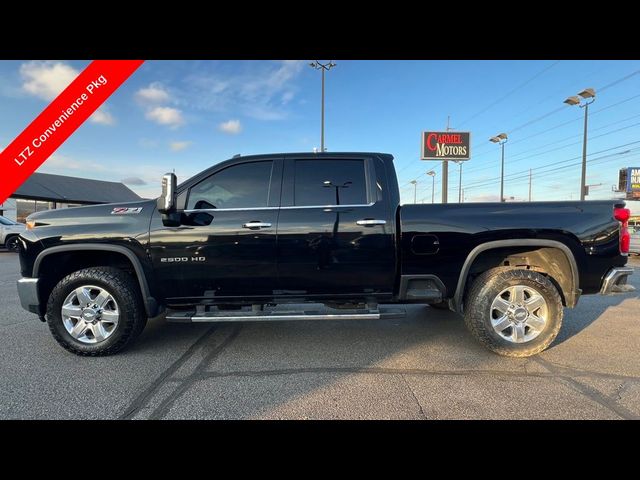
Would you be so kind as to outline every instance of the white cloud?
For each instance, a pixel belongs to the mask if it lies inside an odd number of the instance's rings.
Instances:
[[[161,84],[157,82],[153,82],[147,88],[142,88],[136,92],[136,97],[141,103],[152,104],[156,104],[169,102],[171,98],[169,94],[166,90]]]
[[[154,107],[145,114],[146,118],[159,124],[168,126],[172,128],[176,128],[184,124],[184,119],[180,110],[172,107]]]
[[[192,143],[193,142],[187,141],[174,141],[169,144],[171,150],[175,152],[183,150],[189,147]]]
[[[48,101],[52,100],[74,80],[78,76],[79,72],[72,67],[62,62],[42,61],[34,61],[25,63],[20,66],[20,74],[23,79],[22,89],[28,93]]]
[[[231,120],[224,122],[220,123],[218,127],[220,131],[225,133],[234,135],[240,133],[242,129],[241,124],[239,120]]]
[[[249,117],[264,120],[276,120],[286,118],[290,112],[285,108],[295,97],[297,91],[296,80],[305,65],[305,61],[283,61],[265,62],[248,61],[241,63],[242,68],[237,68],[231,73],[222,71],[219,64],[212,64],[213,71],[193,75],[187,78],[188,89],[177,93],[177,101],[194,108],[211,111],[240,113]]]
[[[284,106],[285,105],[288,103],[294,98],[295,94],[295,93],[291,91],[288,91],[284,93],[281,98],[281,102]]]
[[[115,119],[111,113],[109,113],[105,107],[102,107],[97,110],[89,117],[89,121],[93,122],[98,124],[110,126],[116,124]]]
[[[64,175],[68,175],[70,172],[65,173],[64,170],[93,170],[106,171],[107,169],[105,165],[89,161],[81,161],[59,154],[54,154],[47,159],[38,169],[37,172],[44,168],[45,170],[52,169],[57,170],[50,173],[58,173]]]

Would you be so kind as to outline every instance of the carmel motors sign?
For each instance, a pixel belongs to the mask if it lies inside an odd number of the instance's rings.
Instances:
[[[421,156],[421,160],[470,160],[470,132],[432,132],[426,131],[422,133]]]

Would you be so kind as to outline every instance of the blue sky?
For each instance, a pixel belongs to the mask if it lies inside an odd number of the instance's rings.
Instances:
[[[533,200],[578,199],[583,110],[562,104],[564,99],[590,86],[596,89],[597,97],[589,112],[589,159],[587,183],[593,185],[589,199],[610,198],[620,167],[640,166],[640,61],[335,61],[338,65],[326,75],[326,146],[329,151],[382,151],[394,154],[404,203],[413,201],[413,186],[407,182],[417,178],[418,202],[431,200],[431,180],[424,172],[436,170],[436,201],[440,201],[440,162],[418,160],[421,130],[443,130],[450,114],[452,128],[472,133],[471,159],[463,168],[464,201],[498,200],[501,151],[487,139],[504,131],[510,136],[505,148],[505,196],[526,200],[528,192],[528,168],[533,169]],[[180,181],[237,153],[312,151],[320,142],[320,73],[303,61],[148,61],[138,70],[38,171],[116,181],[123,180],[141,196],[154,197],[159,193],[160,175],[175,168]],[[0,61],[0,145],[7,145],[88,62],[80,61]],[[458,165],[450,164],[450,202],[458,199]]]

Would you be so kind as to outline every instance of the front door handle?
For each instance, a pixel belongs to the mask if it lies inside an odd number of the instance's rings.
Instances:
[[[369,226],[382,225],[386,225],[386,220],[368,219],[364,219],[362,220],[358,220],[356,223],[361,226]]]
[[[272,226],[272,224],[267,222],[254,221],[250,221],[242,225],[244,227],[242,228],[255,229],[268,228]]]

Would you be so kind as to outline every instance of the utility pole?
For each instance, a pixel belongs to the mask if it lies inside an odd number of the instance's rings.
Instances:
[[[442,203],[444,204],[448,203],[448,161],[443,159],[442,166]],[[450,118],[449,114],[447,118],[447,122],[446,131],[448,132],[451,130],[450,125]]]
[[[321,70],[322,82],[321,107],[321,152],[325,152],[324,139],[324,134],[325,112],[325,72],[336,66],[336,64],[331,61],[327,63],[323,64],[316,60],[308,65],[317,70]]]
[[[531,202],[532,200],[532,169],[530,169],[529,174],[529,190],[528,201]]]
[[[418,203],[417,202],[417,180],[412,180],[410,183],[414,185],[414,204]]]

